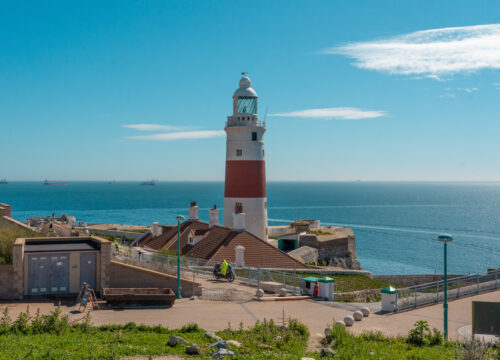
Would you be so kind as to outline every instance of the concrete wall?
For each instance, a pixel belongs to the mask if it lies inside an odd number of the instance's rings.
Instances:
[[[112,260],[110,268],[110,288],[170,288],[176,292],[177,292],[177,277],[158,272],[118,262]],[[191,297],[193,294],[193,282],[182,279],[181,282],[181,295],[184,297]],[[201,295],[201,289],[200,284],[194,282],[194,295],[199,296]]]
[[[417,274],[415,275],[373,275],[374,280],[375,279],[388,281],[402,286],[407,287],[438,281],[443,280],[443,275],[435,274]],[[448,280],[456,277],[464,276],[465,275],[448,274]]]
[[[6,204],[0,203],[0,218],[2,218],[4,216],[11,217],[11,206]]]
[[[278,237],[286,235],[293,232],[293,229],[288,225],[282,225],[280,226],[268,226],[268,236],[273,237]]]
[[[13,284],[14,273],[14,269],[12,265],[0,265],[0,299],[14,299],[16,298],[15,294],[15,290]]]

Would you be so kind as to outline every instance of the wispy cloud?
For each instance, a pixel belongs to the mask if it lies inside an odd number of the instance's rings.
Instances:
[[[472,94],[479,91],[479,88],[475,87],[469,87],[463,88],[459,87],[455,89],[456,88],[452,88],[448,87],[449,88],[445,88],[445,93],[439,96],[441,98],[455,98],[456,96],[454,92],[454,91],[461,92],[465,92],[469,94]]]
[[[500,83],[493,83],[493,86],[495,86],[497,90],[500,90]]]
[[[125,139],[139,140],[162,141],[170,141],[188,139],[199,139],[220,137],[225,136],[225,132],[222,130],[201,130],[197,131],[185,131],[175,132],[159,133],[147,135],[129,136]]]
[[[354,65],[360,68],[390,73],[390,74],[419,75],[439,80],[444,75],[451,75],[461,72],[472,72],[484,69],[500,69],[500,24],[488,24],[483,25],[434,29],[416,32],[375,41],[361,42],[352,43],[341,46],[323,49],[322,54],[338,54],[345,55],[354,59]]]
[[[122,125],[122,127],[133,129],[140,131],[170,131],[181,130],[185,130],[188,128],[186,127],[182,127],[166,125],[154,124],[128,124],[126,125]]]
[[[458,88],[459,91],[463,91],[469,93],[473,93],[479,91],[479,88],[475,87],[473,88]]]
[[[383,111],[366,111],[359,109],[355,108],[343,107],[338,107],[336,108],[310,109],[283,113],[270,114],[270,116],[279,117],[292,117],[303,118],[326,119],[331,119],[352,120],[363,119],[376,118],[381,117],[387,115],[387,113]]]

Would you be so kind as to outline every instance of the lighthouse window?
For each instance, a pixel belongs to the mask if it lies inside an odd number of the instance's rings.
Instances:
[[[241,114],[256,114],[257,112],[257,98],[251,97],[239,97],[238,100],[238,113]]]
[[[257,132],[252,132],[252,141],[256,141],[257,139]]]
[[[236,156],[242,156],[242,149],[237,149],[236,152]]]

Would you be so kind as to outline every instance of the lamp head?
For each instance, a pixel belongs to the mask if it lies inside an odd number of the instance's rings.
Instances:
[[[185,217],[181,215],[177,215],[179,216],[176,216],[176,220],[179,221],[185,220]]]
[[[438,236],[438,241],[446,243],[449,242],[453,241],[453,237],[451,235],[447,234],[442,234]]]

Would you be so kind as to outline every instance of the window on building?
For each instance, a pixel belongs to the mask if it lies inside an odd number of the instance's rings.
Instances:
[[[238,100],[238,113],[241,114],[256,114],[257,112],[257,98],[251,97],[239,97]]]
[[[257,132],[252,132],[252,141],[257,141]]]
[[[262,155],[264,158],[265,154],[264,150],[262,150],[262,151]]]
[[[237,149],[236,152],[236,156],[242,156],[242,149]]]
[[[264,205],[264,206],[267,211],[267,200]],[[266,230],[267,230],[267,229],[266,228]]]
[[[188,238],[188,242],[190,245],[194,245],[194,238],[190,235]]]

